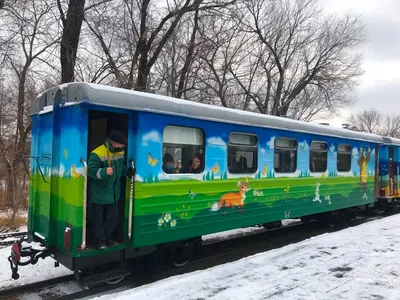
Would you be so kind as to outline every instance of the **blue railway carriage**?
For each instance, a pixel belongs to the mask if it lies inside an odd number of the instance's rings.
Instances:
[[[400,198],[400,175],[399,171],[400,167],[400,139],[385,137],[383,137],[383,144],[379,148],[379,160],[378,158],[379,165],[378,178],[377,182],[376,195],[377,200],[385,206],[383,207],[387,207],[387,204],[396,203]]]
[[[158,95],[87,83],[67,83],[45,91],[34,100],[31,107],[32,131],[28,233],[28,240],[41,243],[43,250],[39,253],[23,252],[20,241],[14,244],[9,259],[16,279],[21,257],[30,256],[33,263],[40,257],[50,256],[71,270],[81,279],[82,274],[91,274],[93,280],[102,281],[123,277],[131,272],[126,263],[130,259],[145,256],[165,249],[172,252],[177,264],[184,259],[183,250],[200,243],[202,235],[256,225],[279,226],[284,219],[301,218],[305,221],[313,218],[328,219],[330,223],[338,212],[362,209],[374,205],[379,198],[382,202],[399,195],[399,141],[370,134],[214,106]],[[87,161],[91,151],[104,143],[109,130],[120,130],[128,139],[124,157],[127,167],[134,167],[136,171],[134,179],[122,179],[121,184],[123,192],[118,200],[120,218],[114,237],[118,242],[117,246],[98,251],[94,246],[90,207],[87,201],[87,188],[93,179],[87,178]],[[107,265],[98,275],[94,269]],[[116,266],[110,271],[109,264]]]

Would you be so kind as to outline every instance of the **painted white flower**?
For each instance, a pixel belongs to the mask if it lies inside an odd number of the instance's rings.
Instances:
[[[162,227],[161,226],[163,225],[164,221],[162,218],[159,218],[158,221],[158,226]]]
[[[176,220],[172,220],[171,223],[171,227],[175,227],[177,223],[177,221]]]
[[[171,214],[165,214],[164,218],[165,222],[167,222],[168,223],[171,219]]]

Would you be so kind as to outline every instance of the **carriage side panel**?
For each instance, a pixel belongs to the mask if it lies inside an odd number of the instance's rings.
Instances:
[[[66,106],[55,109],[55,116],[57,119],[57,123],[54,127],[54,136],[51,187],[51,229],[52,245],[55,245],[58,250],[76,253],[82,242],[82,226],[86,219],[83,215],[84,189],[84,171],[83,164],[79,159],[86,158],[87,140],[87,111],[83,105],[73,105],[71,106]],[[70,230],[70,236],[69,243],[65,244],[64,233],[66,230]]]
[[[29,203],[29,214],[28,229],[29,233],[41,239],[48,239],[49,235],[50,201],[51,160],[52,154],[52,142],[53,136],[52,132],[53,122],[53,117],[51,111],[44,114],[32,115],[32,134],[31,157],[30,162],[32,174],[32,178],[30,182]]]
[[[134,233],[134,247],[143,246],[190,238],[216,232],[340,209],[374,202],[374,185],[375,143],[358,141],[290,131],[282,129],[272,129],[238,125],[157,114],[139,113],[138,120],[137,173],[135,185]],[[196,128],[201,128],[204,132],[205,154],[205,170],[200,174],[165,174],[162,169],[163,143],[164,128],[169,125]],[[258,152],[256,171],[248,173],[230,173],[227,163],[229,143],[229,135],[233,132],[255,134],[258,138]],[[297,161],[295,171],[281,174],[275,170],[275,140],[278,136],[297,140]],[[323,171],[313,172],[310,168],[310,148],[313,141],[321,141],[327,144],[326,153],[326,167]],[[345,146],[349,166],[346,171],[338,172],[337,165],[339,144]],[[184,129],[179,137],[184,138]]]

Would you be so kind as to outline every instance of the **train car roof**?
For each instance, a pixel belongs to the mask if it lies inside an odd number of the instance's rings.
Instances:
[[[158,113],[175,115],[206,120],[260,127],[264,127],[316,134],[381,143],[383,142],[383,138],[377,135],[324,125],[314,124],[296,120],[274,116],[255,113],[223,107],[209,105],[181,99],[150,93],[134,91],[125,89],[102,85],[82,82],[73,82],[54,87],[39,95],[32,103],[30,115],[38,114],[46,110],[49,111],[54,102],[54,96],[58,89],[63,90],[66,105],[77,104],[83,102],[104,106]],[[400,139],[395,143],[400,145]]]
[[[391,137],[382,137],[383,140],[385,144],[389,145],[393,145],[400,146],[400,139],[395,138]]]

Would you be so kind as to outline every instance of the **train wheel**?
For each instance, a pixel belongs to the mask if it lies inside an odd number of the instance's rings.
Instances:
[[[299,219],[301,219],[302,223],[306,225],[310,225],[311,220],[310,216],[303,216]]]
[[[176,267],[181,267],[185,266],[188,262],[189,260],[188,256],[185,252],[185,249],[183,248],[179,248],[175,250],[173,254],[173,259],[172,264]]]
[[[105,281],[106,284],[110,285],[114,285],[119,283],[125,279],[125,276],[111,280]]]
[[[336,225],[337,221],[337,216],[335,214],[331,213],[327,213],[326,215],[325,222],[327,226],[332,228],[333,227]]]

